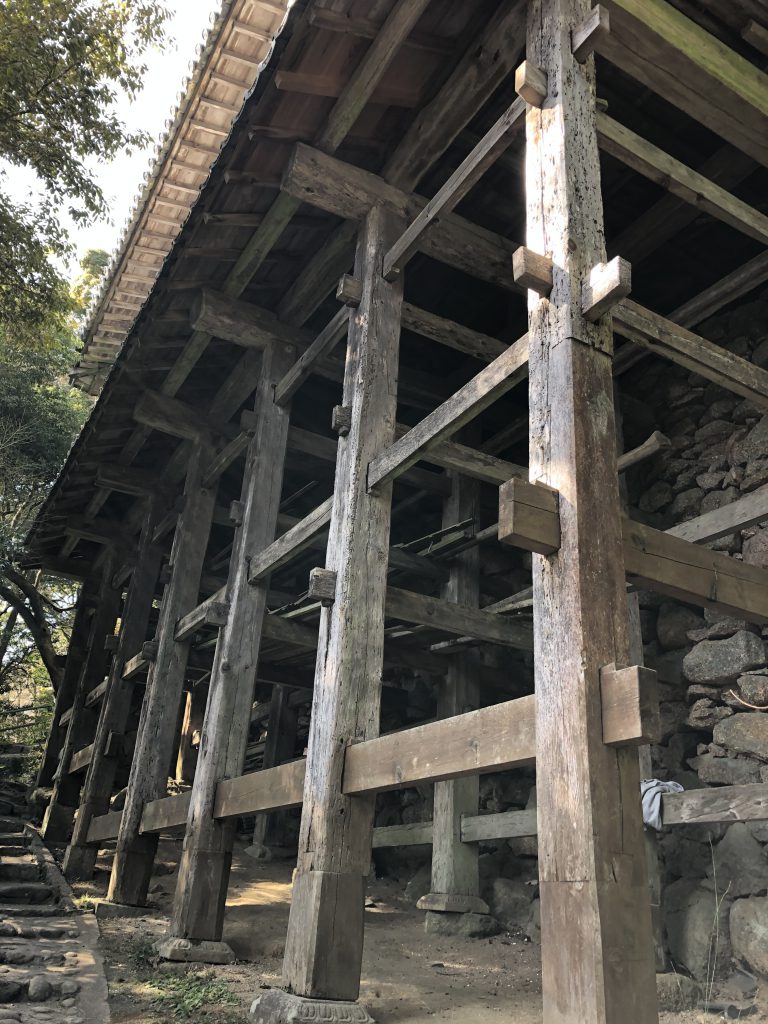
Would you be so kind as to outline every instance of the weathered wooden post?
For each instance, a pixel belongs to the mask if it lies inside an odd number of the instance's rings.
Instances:
[[[560,547],[553,555],[533,555],[539,872],[541,893],[544,1024],[657,1022],[655,976],[636,749],[604,745],[601,724],[600,668],[612,662],[621,667],[630,663],[612,385],[612,331],[608,314],[591,323],[582,316],[582,289],[595,265],[605,261],[596,125],[594,60],[579,64],[571,53],[571,34],[590,13],[588,0],[529,0],[526,56],[546,94],[527,112],[526,137],[527,244],[530,250],[551,260],[552,286],[547,297],[529,290],[530,398],[530,477],[559,491]]]
[[[346,746],[378,735],[384,630],[384,610],[391,508],[391,483],[369,493],[367,485],[367,464],[394,439],[402,280],[385,281],[381,273],[383,256],[400,226],[382,207],[374,207],[367,215],[360,231],[354,273],[362,284],[362,301],[350,320],[343,403],[351,408],[349,432],[339,440],[326,568],[336,573],[335,600],[321,612],[299,849],[283,968],[285,991],[275,990],[260,998],[253,1012],[255,1019],[272,1021],[271,1013],[319,1013],[313,1000],[351,1001],[358,997],[363,944],[364,894],[370,859],[374,796],[347,797],[342,794],[342,773]],[[361,1007],[324,1002],[323,1019],[349,1020],[349,1014],[367,1018]]]
[[[273,767],[293,757],[296,739],[297,715],[295,708],[291,707],[289,701],[291,690],[283,685],[274,684],[271,696],[266,740],[263,759],[263,769]],[[279,832],[278,822],[285,815],[284,811],[258,813],[255,821],[252,842],[254,855],[266,854],[270,839]]]
[[[105,638],[114,632],[122,593],[112,585],[115,562],[113,553],[107,550],[102,569],[102,580],[97,592],[93,594],[91,586],[84,587],[80,598],[94,596],[97,602],[95,608],[90,603],[90,632],[87,638],[87,652],[70,705],[70,714],[51,798],[43,820],[42,832],[47,842],[67,841],[71,835],[74,816],[81,790],[82,776],[69,773],[72,755],[87,744],[93,735],[93,722],[83,721],[94,713],[83,716],[85,700],[89,692],[102,681],[112,653],[105,649]]]
[[[168,958],[218,962],[232,959],[231,949],[220,941],[232,853],[234,821],[215,821],[212,814],[218,782],[242,774],[269,581],[267,577],[255,585],[248,584],[250,559],[274,539],[279,508],[290,411],[273,402],[274,387],[296,359],[295,348],[275,339],[265,349],[256,395],[254,432],[247,450],[245,474],[241,496],[242,522],[237,529],[226,589],[227,621],[219,632],[173,908],[169,939],[160,945],[160,954]]]
[[[110,667],[108,685],[102,705],[94,741],[94,747],[71,840],[64,857],[64,871],[69,879],[87,879],[91,878],[99,848],[88,844],[87,837],[92,817],[107,813],[117,770],[120,742],[128,722],[133,684],[123,678],[124,663],[137,653],[145,640],[163,552],[153,542],[153,532],[165,510],[160,495],[154,495],[147,498],[138,546],[137,559],[124,603],[118,645]]]
[[[170,558],[171,576],[164,590],[156,636],[157,654],[150,666],[108,892],[108,899],[116,903],[144,906],[158,840],[158,836],[138,833],[144,804],[166,795],[191,637],[179,642],[174,637],[177,621],[193,609],[198,601],[201,575],[213,517],[217,488],[203,486],[203,478],[213,453],[212,444],[202,440],[193,444],[186,476],[183,508],[176,526]]]
[[[60,754],[68,731],[60,723],[61,716],[72,707],[76,691],[82,677],[84,665],[88,655],[93,612],[98,599],[99,587],[98,574],[87,578],[80,587],[62,681],[56,694],[55,706],[51,725],[36,781],[37,787],[48,787],[52,785]]]
[[[479,777],[475,775],[434,783],[434,798],[431,891],[419,900],[418,907],[427,911],[425,925],[427,932],[436,931],[443,933],[453,922],[460,923],[464,913],[488,913],[488,906],[480,897],[478,856],[480,847],[475,843],[463,843],[461,839],[461,815],[478,815]],[[479,704],[479,671],[476,651],[469,650],[448,655],[448,672],[438,688],[438,717],[447,718],[477,708]],[[453,558],[450,567],[450,579],[443,587],[442,598],[467,607],[479,607],[479,546],[474,546]],[[452,490],[443,506],[443,525],[447,526],[477,516],[480,487],[477,482],[458,474],[451,474]]]
[[[209,687],[207,682],[201,680],[194,684],[187,693],[176,765],[175,774],[175,780],[189,784],[193,782],[197,763],[199,740],[203,722]],[[198,744],[193,740],[197,734]]]

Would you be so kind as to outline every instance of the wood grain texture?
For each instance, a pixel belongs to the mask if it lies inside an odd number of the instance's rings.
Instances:
[[[553,257],[553,288],[549,301],[529,292],[530,477],[559,491],[561,545],[554,556],[533,555],[534,642],[539,869],[541,892],[543,1020],[547,1024],[611,1024],[622,1020],[645,1024],[657,1022],[654,959],[640,808],[637,752],[604,745],[599,672],[605,664],[627,665],[629,650],[612,386],[610,324],[591,324],[582,317],[581,291],[594,265],[605,262],[593,58],[579,65],[571,54],[570,32],[590,14],[587,0],[530,0],[526,56],[548,75],[548,96],[542,109],[528,110],[526,155],[527,245]]]

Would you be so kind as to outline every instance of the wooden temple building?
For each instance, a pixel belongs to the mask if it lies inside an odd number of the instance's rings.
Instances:
[[[695,333],[703,318],[767,281],[768,7],[756,0],[416,0],[234,0],[224,5],[92,316],[76,380],[99,398],[29,536],[29,564],[82,581],[72,641],[39,782],[54,788],[44,832],[68,843],[63,867],[70,878],[89,878],[100,847],[116,844],[108,899],[143,906],[161,831],[185,837],[165,956],[192,960],[225,957],[222,927],[236,821],[255,818],[263,840],[271,811],[302,808],[281,998],[252,1011],[261,1019],[367,1019],[357,1000],[371,842],[432,842],[431,915],[481,910],[476,849],[483,836],[538,833],[545,1024],[648,1024],[657,1020],[652,879],[643,831],[638,781],[658,715],[653,676],[638,653],[635,584],[759,622],[768,621],[768,573],[710,548],[707,522],[664,533],[624,517],[622,477],[663,443],[621,428],[621,406],[650,360],[670,360],[768,410],[768,372]],[[373,836],[376,793],[417,783],[435,783],[434,818],[414,835]],[[536,763],[537,813],[478,815],[478,774]],[[668,822],[765,817],[765,785],[736,802],[726,787],[667,798]],[[437,681],[436,719],[387,732],[380,724],[419,673]],[[254,762],[250,719],[266,707],[268,736]],[[312,704],[308,740],[297,742],[296,708]],[[191,789],[168,796],[178,764]],[[739,526],[739,502],[721,511]]]

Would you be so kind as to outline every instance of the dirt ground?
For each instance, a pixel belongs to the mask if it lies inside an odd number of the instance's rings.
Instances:
[[[256,862],[236,849],[223,935],[239,959],[234,965],[211,967],[157,963],[152,944],[165,933],[175,882],[179,843],[163,840],[150,890],[153,907],[142,917],[100,921],[114,1024],[147,1024],[184,1018],[230,1024],[240,1021],[259,990],[279,985],[290,898],[292,865],[285,862]],[[423,914],[404,898],[401,885],[383,878],[370,883],[369,893],[374,905],[367,909],[361,1001],[380,1024],[425,1024],[436,1019],[457,1024],[485,1024],[496,1019],[522,1024],[541,1024],[540,948],[519,935],[504,934],[486,939],[445,938],[424,934]],[[96,882],[73,887],[85,908],[90,897],[104,894],[110,859],[102,857]],[[717,1021],[720,1014],[691,1012],[661,1014],[662,1024],[700,1024]],[[748,1020],[768,1021],[763,992]]]

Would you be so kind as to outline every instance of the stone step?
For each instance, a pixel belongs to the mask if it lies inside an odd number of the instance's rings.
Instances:
[[[0,861],[10,857],[30,856],[30,847],[27,845],[8,845],[6,846],[0,846]]]
[[[31,841],[27,833],[20,831],[2,831],[0,834],[0,848],[9,845],[20,845],[29,846]]]
[[[54,895],[53,890],[47,885],[41,882],[30,881],[26,882],[2,881],[0,885],[0,901],[5,902],[32,904],[41,904],[52,899]]]
[[[35,905],[19,903],[0,903],[0,919],[5,918],[16,918],[23,917],[46,918],[50,917],[61,916],[62,912],[62,908],[56,903],[44,903]]]
[[[35,881],[40,880],[41,876],[40,868],[36,862],[32,860],[13,859],[4,857],[0,859],[0,882],[5,881]]]

